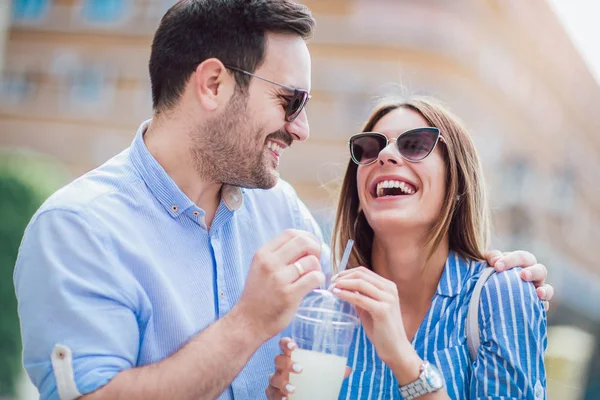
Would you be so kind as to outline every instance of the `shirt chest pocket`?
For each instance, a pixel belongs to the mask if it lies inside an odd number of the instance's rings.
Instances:
[[[469,392],[469,388],[471,376],[472,365],[468,350],[468,346],[465,344],[439,350],[433,353],[433,360],[428,360],[437,366],[443,376],[445,382],[445,386],[448,394],[451,399],[464,399]]]

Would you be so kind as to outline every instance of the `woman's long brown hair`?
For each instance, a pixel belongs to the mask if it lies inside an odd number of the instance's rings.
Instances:
[[[385,98],[377,105],[362,128],[362,132],[371,132],[376,124],[386,115],[395,109],[404,108],[418,113],[433,127],[439,128],[444,139],[444,143],[437,143],[441,148],[446,168],[446,180],[447,184],[444,202],[438,218],[430,231],[428,241],[428,253],[430,257],[448,233],[450,249],[466,258],[481,260],[487,247],[490,227],[490,213],[486,198],[486,191],[481,164],[475,147],[462,122],[437,101],[427,97],[413,97],[406,100],[398,98]],[[334,266],[338,265],[343,249],[348,239],[353,239],[355,243],[348,265],[371,267],[372,247],[375,234],[360,209],[356,180],[358,167],[351,159],[342,182],[332,240]]]

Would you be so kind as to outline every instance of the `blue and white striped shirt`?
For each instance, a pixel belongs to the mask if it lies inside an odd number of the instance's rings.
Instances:
[[[14,276],[24,349],[23,357],[25,368],[43,399],[69,398],[96,390],[123,370],[156,362],[171,355],[202,330],[228,313],[240,298],[253,256],[258,248],[288,228],[308,230],[320,237],[320,231],[313,218],[288,184],[282,181],[272,190],[243,190],[224,185],[221,202],[209,231],[204,224],[204,213],[182,192],[148,151],[142,139],[147,121],[140,128],[130,148],[95,170],[74,181],[48,199],[32,219],[22,241]],[[279,335],[262,345],[220,399],[256,399],[264,397],[269,375],[274,369],[273,360],[279,352]],[[322,254],[322,260],[329,260],[328,254]]]
[[[523,282],[519,275],[520,268],[493,274],[483,287],[479,309],[479,322],[481,342],[476,361],[472,363],[469,354],[465,330],[465,325],[469,301],[478,277],[487,264],[479,262],[470,262],[451,252],[429,310],[413,340],[413,346],[421,358],[437,366],[444,377],[446,391],[451,399],[530,399],[540,400],[545,399],[546,378],[543,357],[547,344],[545,311],[531,283]],[[402,399],[393,373],[379,358],[372,344],[361,327],[357,331],[354,341],[350,349],[348,362],[353,371],[345,382],[339,398],[348,400],[377,399]]]

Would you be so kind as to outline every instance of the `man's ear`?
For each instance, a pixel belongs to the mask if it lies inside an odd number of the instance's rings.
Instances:
[[[235,86],[235,80],[225,67],[221,61],[215,58],[211,58],[204,61],[198,65],[192,78],[194,94],[201,105],[208,111],[215,111],[220,107],[226,105],[234,92]]]

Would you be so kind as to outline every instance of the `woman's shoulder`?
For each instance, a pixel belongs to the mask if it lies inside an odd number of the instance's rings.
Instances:
[[[499,272],[495,271],[486,261],[476,260],[465,258],[464,261],[468,266],[468,271],[469,277],[466,283],[466,288],[467,292],[473,291],[477,283],[480,279],[484,279],[482,291],[482,296],[497,296],[500,294],[510,295],[518,292],[520,296],[530,297],[536,297],[534,285],[530,282],[524,281],[521,277],[521,272],[524,268],[516,267],[505,271]]]
[[[490,267],[485,262],[477,266],[478,270],[474,273],[469,290],[473,293],[478,280],[484,278],[481,289],[479,302],[481,312],[479,317],[483,320],[487,320],[494,315],[514,318],[517,314],[524,316],[532,313],[532,309],[537,309],[534,313],[542,315],[543,306],[535,291],[535,288],[532,282],[525,281],[520,277],[522,268],[518,267],[500,272],[494,271],[488,275],[488,273],[483,273]]]

